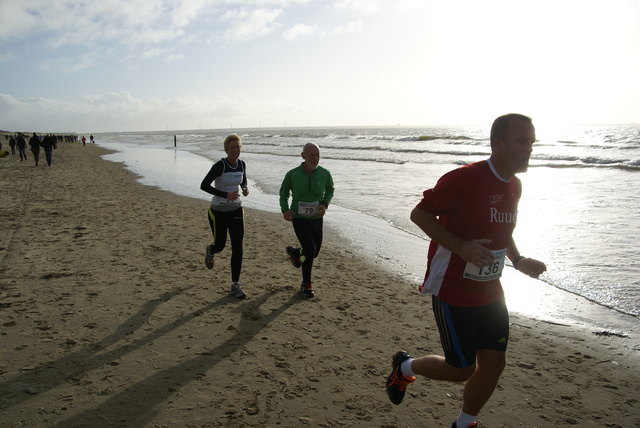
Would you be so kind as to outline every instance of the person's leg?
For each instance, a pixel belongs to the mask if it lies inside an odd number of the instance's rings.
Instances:
[[[243,258],[243,247],[244,225],[244,211],[242,207],[233,212],[228,227],[231,244],[232,253],[231,258],[231,268],[232,282],[238,282],[240,277]]]
[[[219,211],[215,211],[209,208],[208,215],[209,222],[213,237],[213,242],[211,243],[213,255],[223,250],[226,244],[228,224],[228,213]]]
[[[477,361],[475,370],[467,382],[464,390],[462,411],[471,415],[478,415],[482,408],[490,398],[506,365],[506,361],[505,352],[490,350],[479,350],[477,353]]]
[[[480,308],[477,318],[478,331],[477,336],[478,349],[476,353],[476,369],[465,386],[462,412],[472,415],[477,415],[491,396],[506,365],[506,353],[509,336],[509,316],[505,301],[504,299]]]
[[[323,239],[323,218],[318,218],[320,219],[305,220],[310,234],[311,244],[308,245],[309,250],[305,252],[303,244],[302,254],[304,258],[304,262],[302,263],[303,275],[305,271],[305,263],[307,263],[308,277],[304,282],[311,282],[311,273],[314,259],[318,257]]]
[[[440,380],[456,382],[467,381],[464,390],[462,411],[469,415],[478,415],[493,393],[506,364],[505,352],[490,350],[478,350],[476,364],[463,368],[454,367],[446,362],[444,357],[434,355],[413,359],[410,365],[412,372],[408,370],[403,371],[406,376],[414,374],[421,375],[433,380]]]
[[[400,351],[392,358],[392,373],[387,377],[386,387],[387,393],[393,404],[399,405],[403,400],[407,386],[416,379],[415,375],[419,375],[434,380],[441,380],[453,382],[463,382],[469,378],[474,372],[475,368],[475,364],[464,367],[456,367],[449,363],[444,357],[436,355],[431,355],[413,359],[404,351]]]
[[[430,355],[425,357],[415,358],[411,363],[411,369],[415,374],[423,376],[433,380],[438,380],[454,382],[464,382],[472,376],[475,370],[475,364],[464,368],[456,367],[446,362],[445,357],[437,355]]]
[[[476,308],[461,308],[451,306],[442,301],[436,296],[432,296],[432,306],[440,336],[440,340],[445,356],[431,355],[413,359],[406,351],[399,351],[392,359],[392,372],[387,379],[387,393],[392,403],[397,405],[401,403],[404,397],[406,387],[416,379],[415,374],[434,380],[441,380],[455,382],[464,382],[472,376],[476,367]]]
[[[317,252],[316,245],[314,240],[312,220],[294,218],[292,221],[295,233],[302,248],[301,252],[302,270],[303,282],[307,283],[311,282],[311,275],[314,257]]]
[[[315,249],[314,258],[318,257],[323,240],[323,218],[319,218],[317,219],[311,220],[311,226],[310,224],[312,236],[315,245]]]

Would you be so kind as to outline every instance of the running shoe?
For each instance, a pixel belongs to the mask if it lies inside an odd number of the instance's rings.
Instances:
[[[476,428],[478,427],[477,422],[474,421],[472,424],[467,426],[466,428]],[[451,428],[458,428],[457,426],[457,422],[454,421]]]
[[[394,356],[392,360],[392,367],[393,369],[386,382],[386,390],[389,398],[392,403],[398,405],[402,403],[405,393],[406,387],[411,383],[416,380],[415,376],[408,377],[403,374],[401,368],[401,364],[407,359],[411,358],[407,352],[403,351],[399,351]]]
[[[231,294],[234,294],[235,297],[241,299],[246,297],[246,294],[242,289],[239,283],[235,282],[232,282],[231,289]]]
[[[300,250],[290,246],[287,246],[286,249],[287,254],[292,264],[295,268],[300,268],[302,263],[301,264],[300,257]]]
[[[208,269],[212,269],[214,266],[214,253],[210,252],[212,251],[212,247],[213,246],[209,245],[206,247],[205,264]]]
[[[300,292],[305,296],[311,298],[313,298],[315,295],[314,291],[312,287],[312,282],[306,282],[308,283],[302,282]]]

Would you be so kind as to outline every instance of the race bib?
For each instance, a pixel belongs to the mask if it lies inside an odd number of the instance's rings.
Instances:
[[[501,277],[505,262],[506,248],[501,250],[496,250],[492,251],[495,260],[492,265],[479,268],[471,263],[467,263],[463,276],[464,277],[475,281],[484,282],[497,279]]]
[[[306,216],[310,216],[315,215],[318,213],[319,202],[315,201],[316,202],[299,202],[298,205],[298,215]]]
[[[236,198],[238,199],[233,200],[229,200],[223,197],[215,196],[213,198],[213,204],[211,205],[218,206],[230,206],[241,205],[242,201],[241,197]]]

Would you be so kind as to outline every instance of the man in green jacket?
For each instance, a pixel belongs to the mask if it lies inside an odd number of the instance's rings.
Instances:
[[[313,261],[318,255],[321,247],[323,236],[323,218],[334,194],[334,186],[332,176],[328,170],[319,166],[320,154],[319,147],[313,143],[307,143],[304,147],[301,155],[304,160],[299,166],[287,172],[279,190],[281,211],[286,221],[291,221],[300,244],[301,248],[287,247],[286,251],[293,265],[298,268],[302,266],[302,276],[301,293],[310,298],[315,296],[312,285],[311,276]],[[291,204],[289,205],[289,196],[291,196]]]

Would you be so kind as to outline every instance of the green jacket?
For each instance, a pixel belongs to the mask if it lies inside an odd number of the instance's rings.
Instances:
[[[290,210],[295,213],[295,217],[306,218],[319,218],[314,208],[320,205],[329,206],[334,194],[334,185],[332,177],[328,170],[320,166],[315,169],[311,175],[307,174],[302,164],[286,173],[279,191],[281,213]],[[292,196],[291,205],[288,205],[289,197]]]

